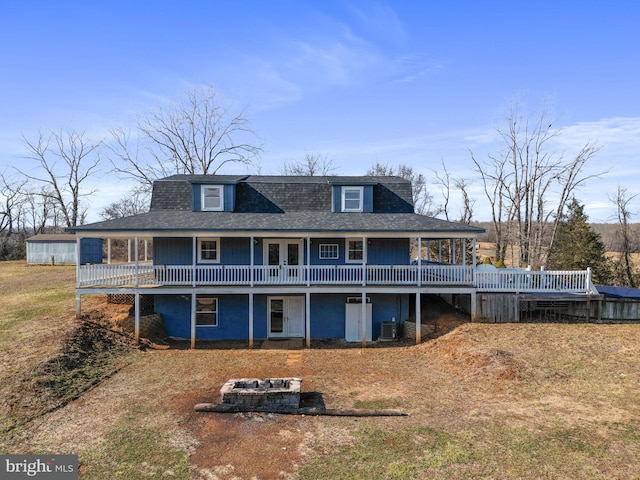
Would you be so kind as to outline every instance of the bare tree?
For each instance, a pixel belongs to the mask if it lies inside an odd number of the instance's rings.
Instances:
[[[428,190],[426,180],[423,174],[415,172],[413,167],[404,164],[400,164],[397,168],[378,162],[366,172],[366,175],[373,176],[397,176],[402,178],[411,182],[412,190],[412,198],[415,212],[423,215],[434,216],[439,213],[434,206],[433,197]]]
[[[138,190],[133,190],[118,201],[113,202],[101,210],[100,215],[103,220],[108,220],[127,217],[139,214],[148,211],[148,204],[145,193]]]
[[[21,210],[24,199],[22,193],[26,180],[21,181],[11,178],[5,173],[0,173],[0,198],[2,202],[0,205],[0,235],[5,236],[9,236],[15,233],[17,224],[21,215]]]
[[[53,200],[67,227],[76,226],[83,223],[86,216],[86,210],[81,207],[81,198],[94,194],[94,190],[84,191],[84,185],[90,176],[98,172],[100,161],[99,149],[102,141],[92,141],[86,138],[85,133],[73,130],[65,131],[52,131],[48,134],[40,132],[35,140],[30,140],[23,136],[24,143],[28,151],[25,158],[37,161],[37,167],[29,173],[19,170],[26,178],[37,182],[44,187],[39,193]]]
[[[50,192],[47,192],[44,185],[39,192],[33,191],[26,191],[24,195],[24,223],[27,224],[34,234],[45,233],[48,229],[48,225],[52,226],[55,230],[60,221],[53,197]]]
[[[507,248],[510,242],[510,229],[512,214],[511,210],[512,204],[507,201],[508,180],[509,176],[506,172],[506,158],[500,157],[489,156],[491,161],[484,165],[480,164],[471,151],[470,152],[471,158],[480,174],[484,191],[489,203],[491,211],[491,220],[494,228],[495,260],[504,260],[506,256]]]
[[[335,163],[334,159],[330,159],[325,155],[315,152],[305,153],[305,158],[301,162],[285,163],[282,169],[282,175],[305,176],[324,176],[334,174],[338,169]]]
[[[169,101],[165,107],[160,107],[141,117],[137,123],[137,130],[134,136],[121,127],[112,131],[114,142],[109,146],[115,171],[139,182],[145,190],[150,191],[153,180],[174,174],[215,174],[228,163],[249,164],[261,154],[262,148],[251,141],[255,136],[244,109],[237,111],[219,101],[214,86],[189,90],[180,98]]]
[[[616,217],[618,224],[618,237],[620,241],[620,245],[619,250],[621,254],[620,261],[624,277],[623,282],[632,288],[636,288],[636,284],[633,264],[631,258],[631,254],[633,250],[630,222],[632,215],[629,207],[631,202],[639,195],[637,194],[633,195],[629,194],[625,188],[618,186],[617,191],[615,196],[610,196],[609,198],[616,208]]]
[[[583,172],[585,165],[601,148],[592,142],[587,142],[577,154],[565,158],[564,152],[559,154],[552,149],[552,141],[562,133],[560,129],[554,129],[545,108],[538,115],[524,116],[519,113],[518,105],[514,104],[505,119],[506,127],[497,127],[496,131],[504,143],[504,149],[497,154],[488,156],[488,161],[480,162],[471,151],[471,157],[482,180],[485,193],[492,208],[492,219],[498,242],[496,246],[496,260],[503,258],[505,243],[508,237],[503,227],[513,228],[514,240],[519,252],[519,264],[545,264],[547,253],[552,246],[567,203],[577,189],[588,180],[601,174],[588,175]]]
[[[468,188],[469,186],[466,180],[462,179],[456,179],[454,182],[454,188],[460,191],[462,199],[462,208],[460,214],[459,222],[465,224],[470,224],[473,217],[473,208],[475,204],[475,200],[471,199],[469,195]]]

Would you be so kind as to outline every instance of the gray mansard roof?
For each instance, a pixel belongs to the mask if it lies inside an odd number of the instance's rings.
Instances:
[[[410,182],[399,177],[383,177],[367,176],[355,177],[337,176],[323,177],[175,175],[155,182],[149,212],[129,217],[75,227],[69,230],[80,234],[116,232],[152,235],[164,233],[197,232],[222,233],[226,232],[323,233],[345,233],[354,232],[383,234],[398,233],[460,235],[474,235],[482,233],[482,229],[425,216],[414,213]],[[228,184],[235,185],[235,209],[231,212],[194,211],[193,198],[193,185],[206,183],[220,185]],[[332,185],[370,185],[373,189],[373,213],[340,213],[332,211]]]

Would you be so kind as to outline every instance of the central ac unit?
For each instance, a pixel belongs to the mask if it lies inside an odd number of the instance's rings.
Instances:
[[[396,326],[397,328],[396,322],[390,321],[381,322],[381,332],[379,340],[394,340],[396,337]]]

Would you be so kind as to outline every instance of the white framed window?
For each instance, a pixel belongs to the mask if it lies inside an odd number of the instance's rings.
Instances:
[[[325,260],[330,259],[339,259],[339,244],[319,244],[319,259]]]
[[[363,212],[363,199],[364,187],[360,187],[344,186],[341,191],[342,212]]]
[[[218,298],[208,295],[196,295],[196,326],[201,326],[214,327],[218,326]]]
[[[198,238],[198,263],[220,263],[220,243],[219,238]]]
[[[201,185],[201,211],[222,211],[224,206],[224,202],[223,195],[224,190],[223,186],[215,185]]]
[[[363,263],[364,259],[363,239],[347,239],[347,255],[346,262],[353,263]]]

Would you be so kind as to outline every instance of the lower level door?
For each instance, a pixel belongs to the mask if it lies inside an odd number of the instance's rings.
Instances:
[[[269,297],[269,337],[304,337],[305,303],[305,298],[302,296],[287,296],[285,297]]]
[[[346,303],[345,320],[345,339],[349,342],[358,342],[362,341],[362,333],[363,325],[366,329],[366,341],[372,341],[372,312],[371,303],[366,303],[366,319],[363,323],[362,314],[362,303]]]

